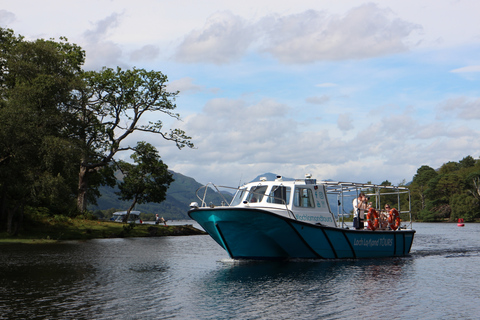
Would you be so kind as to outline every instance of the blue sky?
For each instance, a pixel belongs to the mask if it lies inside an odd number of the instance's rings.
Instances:
[[[66,37],[87,51],[86,69],[99,70],[102,66],[130,68],[135,67],[161,71],[168,76],[170,90],[180,90],[176,108],[184,121],[175,122],[162,118],[169,127],[181,127],[192,137],[197,149],[177,150],[172,144],[155,137],[137,134],[128,143],[145,140],[157,146],[163,159],[172,170],[192,177],[201,183],[212,182],[227,185],[248,181],[266,171],[300,179],[308,172],[318,179],[379,183],[387,179],[395,184],[410,180],[421,165],[428,165],[436,168],[448,161],[457,161],[469,155],[479,159],[480,152],[480,2],[475,0],[387,0],[374,2],[351,0],[338,1],[316,0],[213,1],[95,0],[70,1],[0,0],[0,25],[11,29],[29,39]]]

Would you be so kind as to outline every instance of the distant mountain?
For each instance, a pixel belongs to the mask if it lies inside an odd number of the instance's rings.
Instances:
[[[167,196],[165,201],[159,204],[155,203],[140,204],[136,206],[136,210],[146,213],[158,214],[169,220],[174,219],[181,220],[189,218],[187,213],[191,202],[201,203],[195,194],[197,189],[204,186],[192,178],[172,171],[175,180],[170,186],[167,192]],[[127,210],[131,203],[128,201],[120,201],[115,193],[118,192],[118,188],[102,187],[100,189],[101,196],[97,201],[98,205],[94,206],[92,205],[87,208],[90,210],[106,210],[110,209]],[[212,203],[218,205],[225,201],[219,193],[210,188],[207,193],[206,204]],[[263,177],[270,181],[274,181],[278,175],[273,173],[263,173],[249,182],[260,181]],[[334,195],[328,195],[329,201],[332,212],[336,215],[338,211],[338,201]],[[233,197],[234,189],[232,193],[224,192],[221,193],[229,203]],[[349,213],[352,208],[351,200],[348,200],[345,204],[345,213]],[[285,177],[281,177],[285,181],[291,181],[296,179]]]
[[[197,189],[203,186],[194,179],[172,171],[175,180],[170,186],[167,192],[166,200],[160,204],[156,203],[138,204],[136,210],[146,213],[158,214],[168,219],[189,219],[187,213],[191,202],[200,202],[195,193]],[[119,200],[115,192],[118,192],[118,188],[102,187],[100,189],[101,196],[97,201],[98,205],[94,206],[92,205],[87,208],[90,210],[106,210],[110,209],[127,210],[132,202]],[[219,204],[224,201],[220,194],[212,189],[207,192],[206,202],[209,203]],[[232,194],[221,192],[229,203],[233,196]]]
[[[265,173],[263,174],[258,176],[250,182],[262,181],[261,180],[261,178],[266,178],[267,181],[274,181],[279,175],[272,173]],[[285,181],[292,181],[296,179],[284,177],[282,175],[282,179]]]

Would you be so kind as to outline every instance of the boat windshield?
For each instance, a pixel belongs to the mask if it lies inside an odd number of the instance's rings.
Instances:
[[[314,203],[312,190],[308,188],[297,188],[295,189],[294,200],[294,205],[297,207],[315,207]]]
[[[255,186],[250,189],[250,190],[246,200],[251,203],[260,202],[261,202],[264,196],[267,189],[267,186]]]
[[[241,203],[242,200],[247,189],[243,188],[238,190],[237,191],[234,197],[231,202],[230,206],[235,206]]]
[[[284,204],[288,205],[290,202],[291,187],[279,186],[273,186],[268,197],[267,202],[269,203],[280,204]]]

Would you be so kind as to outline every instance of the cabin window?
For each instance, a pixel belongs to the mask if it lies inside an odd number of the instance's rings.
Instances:
[[[294,205],[298,207],[309,207],[307,208],[315,207],[314,202],[312,190],[308,188],[296,188],[295,190],[294,201]]]
[[[260,202],[261,202],[265,194],[267,187],[268,186],[255,186],[250,189],[250,190],[246,200],[251,203]]]
[[[273,186],[268,197],[267,201],[268,203],[281,204],[287,204],[287,206],[290,202],[290,197],[291,189],[290,187],[280,186]]]
[[[246,189],[244,188],[237,190],[237,191],[234,197],[231,202],[230,206],[235,206],[241,203],[242,200],[246,191]]]

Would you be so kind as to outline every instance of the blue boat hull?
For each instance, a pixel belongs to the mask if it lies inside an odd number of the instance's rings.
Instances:
[[[227,251],[231,258],[236,259],[344,259],[393,257],[408,255],[412,246],[415,230],[382,231],[352,230],[311,224],[280,216],[265,210],[249,208],[228,208],[199,208],[190,210],[188,214],[193,220],[197,221],[214,240]]]

